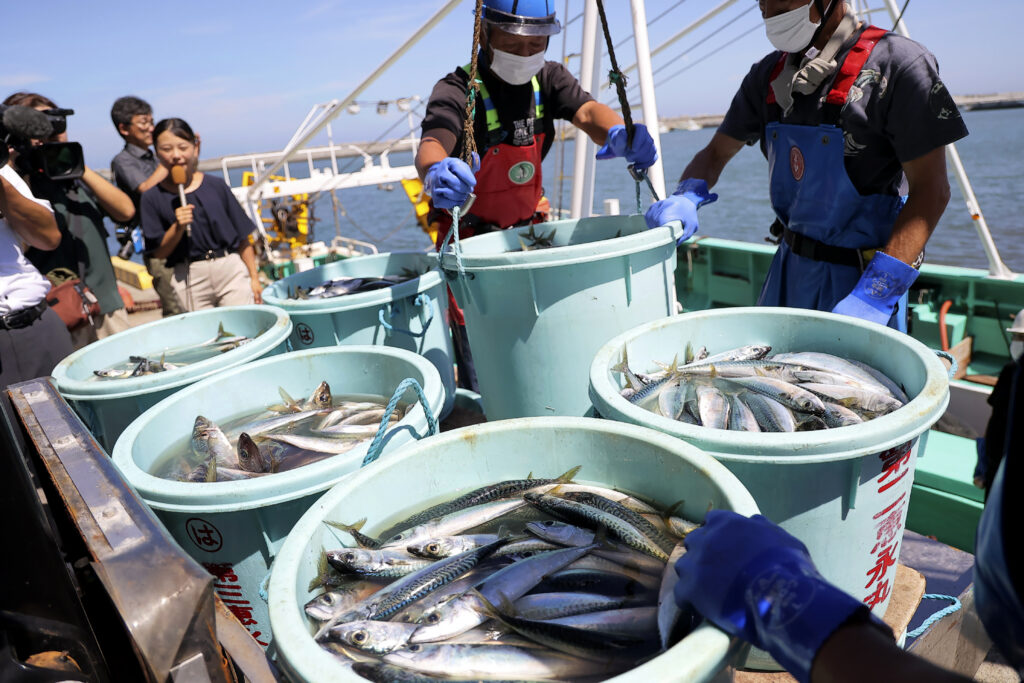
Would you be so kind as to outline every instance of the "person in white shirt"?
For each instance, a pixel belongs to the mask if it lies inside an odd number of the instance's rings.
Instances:
[[[50,374],[58,362],[73,351],[71,339],[64,323],[54,311],[48,309],[45,299],[51,284],[23,255],[22,244],[50,251],[59,245],[61,237],[49,203],[35,198],[24,181],[9,164],[0,168],[0,391],[12,384]]]

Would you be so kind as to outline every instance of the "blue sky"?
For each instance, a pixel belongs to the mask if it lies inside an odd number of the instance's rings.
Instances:
[[[153,103],[156,117],[184,117],[203,137],[203,157],[278,149],[284,145],[313,104],[345,96],[443,4],[442,0],[306,1],[289,5],[263,0],[235,3],[183,0],[173,3],[110,1],[99,3],[58,0],[45,5],[50,22],[42,29],[39,6],[28,2],[4,3],[4,56],[0,73],[0,99],[17,90],[38,91],[77,113],[70,121],[69,134],[84,145],[88,164],[103,169],[122,145],[109,120],[109,107],[119,95],[136,94]],[[1024,5],[1017,0],[911,0],[904,16],[913,37],[926,45],[938,58],[944,80],[954,94],[1024,91],[1024,71],[1011,59],[1000,65],[993,57],[1024,56],[1017,31],[1024,21]],[[657,87],[659,111],[664,116],[724,112],[748,65],[770,50],[751,0],[742,0],[702,28],[666,50],[654,61],[657,82],[753,28],[729,47]],[[436,79],[469,59],[473,1],[466,0],[361,97],[364,102],[418,95],[426,99]],[[718,4],[710,0],[647,0],[648,20],[667,10],[665,17],[650,26],[652,49]],[[396,114],[377,115],[371,105],[355,116],[343,114],[335,125],[335,140],[372,140],[398,119]],[[627,0],[606,0],[613,38],[618,43],[631,33]],[[579,51],[581,20],[566,27],[569,53]],[[636,61],[631,40],[615,50],[621,66]],[[548,51],[549,59],[560,59],[563,42],[556,36]],[[569,20],[582,10],[584,0],[569,0]],[[888,14],[879,14],[875,22],[889,28]],[[555,0],[563,24],[565,0]],[[572,59],[569,68],[578,71],[578,60]],[[597,97],[607,102],[610,90]]]

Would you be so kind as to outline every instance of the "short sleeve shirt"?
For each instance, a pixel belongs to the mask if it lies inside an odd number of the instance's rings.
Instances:
[[[119,293],[106,241],[108,234],[103,222],[105,213],[94,195],[81,180],[63,181],[50,181],[43,179],[37,183],[34,178],[32,188],[52,202],[58,227],[62,236],[61,242],[55,250],[47,251],[32,248],[26,251],[26,257],[44,274],[58,267],[65,267],[77,273],[98,299],[101,314],[108,314],[124,306]]]
[[[898,195],[903,179],[902,164],[964,137],[968,131],[952,98],[939,76],[938,66],[933,55],[921,45],[897,34],[888,33],[878,41],[856,79],[841,110],[839,125],[843,128],[845,165],[850,180],[860,193]],[[782,54],[776,51],[754,64],[740,86],[718,131],[748,144],[760,143],[762,153],[766,151],[764,137],[765,126],[779,109],[766,103],[771,73]],[[816,92],[808,95],[794,94],[794,105],[789,114],[778,120],[782,123],[815,126],[822,122],[822,103],[832,84],[829,78]],[[840,50],[837,59],[840,64],[861,34],[859,30]]]
[[[483,151],[493,144],[504,143],[519,146],[531,145],[535,133],[544,133],[542,157],[546,155],[554,141],[554,123],[556,119],[571,120],[582,105],[593,99],[562,64],[548,60],[537,75],[544,112],[543,118],[538,122],[535,113],[535,102],[532,84],[511,85],[502,81],[491,73],[485,56],[481,55],[478,64],[478,72],[489,93],[503,128],[492,140],[487,131],[486,112],[482,97],[478,93],[475,110],[474,131],[478,150]],[[440,80],[435,86],[430,97],[422,124],[423,133],[438,129],[449,130],[458,140],[451,156],[461,156],[464,119],[469,75],[460,67]]]
[[[0,217],[0,315],[4,315],[37,305],[45,296],[50,288],[50,283],[27,259],[21,250],[21,239],[8,224],[6,219]],[[19,193],[52,211],[50,204],[35,198],[22,178],[8,165],[2,165],[0,169],[0,175]]]
[[[168,267],[189,259],[201,258],[209,251],[236,251],[256,228],[222,179],[205,173],[201,185],[194,191],[186,194],[186,201],[195,207],[190,241],[188,236],[183,237],[175,249],[167,258]],[[152,251],[158,247],[165,233],[175,221],[174,211],[181,204],[177,192],[168,191],[159,184],[143,193],[141,203],[141,224],[147,251]]]
[[[159,164],[152,150],[128,143],[121,152],[117,154],[111,162],[111,169],[116,185],[132,198],[136,211],[135,215],[129,223],[131,227],[139,224],[139,214],[141,194],[138,190],[139,186],[154,173]]]

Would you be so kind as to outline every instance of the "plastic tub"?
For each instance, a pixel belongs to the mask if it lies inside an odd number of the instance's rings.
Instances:
[[[101,445],[109,452],[127,425],[146,410],[180,389],[215,373],[265,357],[286,352],[292,325],[287,314],[277,308],[260,305],[246,305],[211,309],[181,314],[134,327],[86,346],[63,359],[52,372],[61,395],[72,405]],[[162,349],[200,343],[215,338],[221,324],[227,333],[252,337],[252,341],[234,349],[182,368],[134,378],[98,381],[92,372],[127,360],[132,355],[155,355]]]
[[[591,398],[598,413],[607,418],[651,427],[694,444],[726,465],[751,492],[763,514],[803,541],[824,577],[872,607],[880,618],[884,613],[891,595],[921,437],[943,414],[949,399],[947,371],[935,353],[908,335],[850,317],[808,310],[757,307],[700,311],[653,322],[611,339],[594,358],[591,370]],[[674,421],[629,403],[619,395],[621,378],[609,369],[620,361],[625,346],[632,369],[646,371],[684,351],[688,342],[714,353],[754,342],[772,345],[772,352],[821,351],[870,364],[904,387],[912,402],[895,412],[855,426],[819,431],[788,433],[749,433],[709,429]]]
[[[423,355],[437,368],[445,389],[445,402],[439,418],[448,414],[454,401],[455,387],[452,344],[447,322],[448,299],[443,280],[436,268],[436,257],[420,253],[388,253],[347,259],[294,274],[267,287],[263,292],[264,302],[287,310],[294,324],[290,342],[295,350],[339,345],[370,344],[405,349]],[[407,269],[424,273],[421,277],[388,288],[327,299],[288,299],[288,293],[296,287],[310,288],[339,277],[398,275]]]
[[[129,425],[114,448],[113,459],[127,480],[154,511],[182,547],[220,579],[214,588],[262,644],[269,642],[269,622],[266,604],[259,596],[260,585],[290,528],[323,492],[360,467],[369,445],[281,474],[241,481],[198,484],[161,479],[148,473],[154,462],[189,438],[197,414],[220,424],[280,401],[278,386],[294,396],[305,396],[324,379],[336,394],[351,393],[391,394],[403,379],[411,377],[420,384],[433,412],[440,409],[445,395],[435,368],[421,356],[402,350],[377,347],[354,346],[295,352],[262,360],[209,378],[162,401]],[[426,434],[428,422],[422,407],[417,402],[403,419],[386,433],[382,460],[399,447]],[[405,400],[415,402],[415,394],[409,391]]]
[[[607,484],[636,494],[653,503],[667,506],[682,498],[686,501],[680,515],[696,520],[703,519],[709,505],[750,515],[758,511],[750,495],[731,473],[697,448],[649,429],[588,418],[539,417],[503,421],[459,429],[411,445],[381,463],[354,474],[318,500],[295,526],[275,563],[269,589],[271,619],[279,661],[293,680],[311,683],[364,680],[344,668],[314,641],[302,606],[315,595],[307,587],[317,573],[317,561],[322,547],[341,545],[323,521],[369,519],[363,533],[381,532],[392,521],[444,498],[501,479],[520,478],[532,470],[535,476],[554,476],[582,464],[577,481]],[[614,681],[709,681],[723,666],[729,644],[728,635],[705,624],[660,656],[620,676]]]
[[[678,221],[649,231],[642,216],[614,216],[550,222],[533,226],[538,235],[554,232],[553,241],[560,248],[522,251],[519,240],[525,229],[504,230],[461,241],[464,275],[460,277],[454,253],[444,253],[444,267],[451,289],[464,313],[478,381],[488,419],[551,415],[583,416],[588,411],[587,380],[591,358],[606,340],[638,325],[673,313],[675,305],[676,238],[682,233]]]

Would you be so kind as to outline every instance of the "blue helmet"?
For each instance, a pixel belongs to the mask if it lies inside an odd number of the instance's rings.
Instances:
[[[560,25],[555,16],[554,0],[484,0],[482,18],[487,24],[513,34],[527,36],[550,36],[560,32]]]

